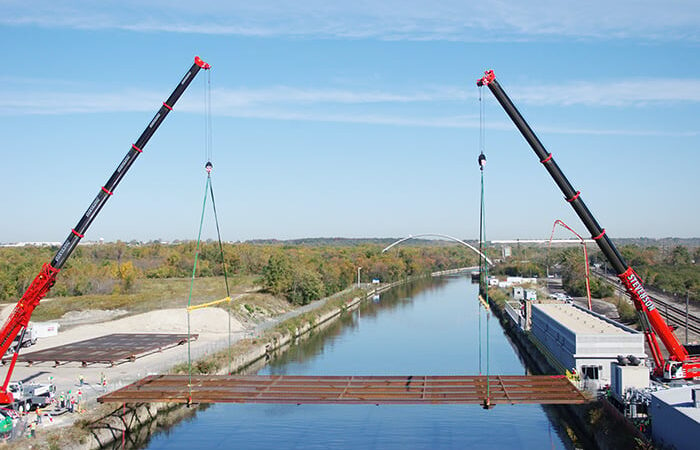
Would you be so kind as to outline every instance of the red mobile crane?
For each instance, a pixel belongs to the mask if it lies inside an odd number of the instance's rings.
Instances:
[[[45,263],[40,272],[32,282],[18,302],[0,331],[0,356],[5,354],[16,336],[20,335],[21,343],[33,311],[55,283],[56,277],[66,261],[83,237],[86,231],[133,163],[142,152],[145,146],[194,78],[201,69],[210,70],[210,65],[196,56],[194,62],[170,96],[163,104],[137,141],[131,147],[117,168],[99,192],[76,226],[70,233],[55,255],[50,264]],[[12,358],[5,380],[0,389],[0,404],[11,404],[14,400],[13,396],[8,390],[8,386],[21,346],[17,346]]]
[[[638,312],[644,333],[655,364],[654,374],[665,379],[689,379],[700,376],[700,355],[690,355],[688,349],[680,343],[657,309],[653,301],[643,286],[641,279],[625,261],[603,228],[602,229],[581,198],[580,191],[576,191],[562,172],[550,153],[545,148],[497,81],[493,70],[487,70],[483,78],[477,80],[477,85],[488,87],[538,157],[588,230],[597,244],[616,272],[631,298]],[[657,334],[669,353],[669,358],[665,360],[657,340]]]

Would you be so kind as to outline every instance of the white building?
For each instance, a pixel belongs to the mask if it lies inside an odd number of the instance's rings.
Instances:
[[[537,291],[534,289],[524,289],[524,299],[528,301],[536,301],[537,299]]]
[[[700,386],[687,386],[682,387],[662,390],[652,393],[649,413],[651,417],[652,437],[655,445],[663,448],[688,449],[697,449],[700,436]]]
[[[562,367],[568,370],[575,369],[588,389],[595,389],[611,382],[611,363],[617,360],[618,355],[632,355],[643,361],[646,359],[643,334],[600,315],[571,304],[549,303],[547,304],[531,304],[532,325],[531,331],[535,338],[545,346]]]
[[[524,300],[525,298],[524,288],[520,286],[514,286],[512,289],[512,296],[514,300]]]
[[[531,284],[536,284],[538,280],[537,278],[531,277],[509,276],[506,277],[506,282],[510,284],[510,285]]]

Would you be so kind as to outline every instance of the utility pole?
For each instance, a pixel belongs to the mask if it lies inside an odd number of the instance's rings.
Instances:
[[[357,287],[360,288],[360,272],[362,268],[363,267],[358,267],[357,274]]]

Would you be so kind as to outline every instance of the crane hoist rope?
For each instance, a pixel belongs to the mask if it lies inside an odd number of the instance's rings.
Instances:
[[[192,384],[191,326],[191,315],[192,311],[226,302],[228,306],[228,349],[229,371],[231,370],[232,361],[231,344],[231,296],[224,251],[215,199],[211,174],[213,170],[212,157],[211,116],[211,79],[208,75],[205,96],[205,170],[207,174],[196,246],[187,306],[188,360],[188,387],[189,393],[188,400],[191,404]],[[207,202],[210,197],[215,223],[219,250],[224,278],[226,297],[222,299],[198,305],[192,305],[194,285],[201,244],[201,239]]]
[[[204,93],[204,161],[210,163],[212,160],[213,147],[212,130],[211,83],[211,71],[207,71],[206,82]]]
[[[491,406],[490,399],[490,350],[489,331],[490,315],[488,289],[488,263],[482,256],[485,249],[486,233],[485,208],[484,171],[486,159],[484,152],[485,148],[485,108],[482,93],[483,88],[479,87],[480,120],[479,146],[480,153],[478,157],[478,162],[480,173],[481,188],[480,193],[479,245],[479,335],[479,373],[481,374],[481,305],[486,311],[486,396],[483,403],[483,407],[488,410]]]

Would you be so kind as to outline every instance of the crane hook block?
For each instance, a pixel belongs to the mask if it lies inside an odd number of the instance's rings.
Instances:
[[[207,70],[211,68],[210,64],[209,64],[202,60],[199,56],[195,56],[194,60],[195,64],[199,66],[201,68]]]
[[[478,161],[480,168],[482,168],[482,170],[486,163],[486,156],[482,153],[481,153],[478,158]]]
[[[206,169],[207,173],[211,173],[211,172],[213,168],[213,164],[211,162],[207,162],[205,165],[205,171]]]

